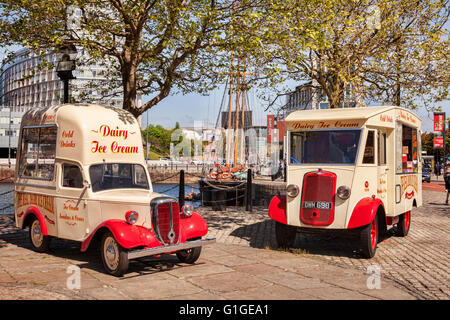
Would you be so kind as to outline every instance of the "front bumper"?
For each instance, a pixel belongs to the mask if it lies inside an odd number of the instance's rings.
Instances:
[[[142,249],[138,250],[132,250],[128,252],[128,259],[133,259],[165,253],[188,249],[196,247],[200,247],[206,245],[212,244],[216,242],[216,238],[207,238],[209,239],[204,239],[184,242],[184,243],[159,247]]]

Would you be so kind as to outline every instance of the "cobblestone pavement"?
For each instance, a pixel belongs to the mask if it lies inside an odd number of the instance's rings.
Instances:
[[[164,255],[133,260],[128,271],[123,277],[117,278],[105,273],[102,266],[97,252],[80,253],[78,244],[69,241],[53,240],[50,253],[37,253],[31,250],[26,232],[18,230],[11,226],[11,217],[0,216],[0,299],[17,300],[90,300],[94,299],[109,300],[177,300],[185,306],[188,300],[384,300],[415,300],[414,296],[389,281],[383,281],[379,288],[371,288],[367,285],[370,275],[360,271],[331,265],[317,260],[283,251],[253,248],[247,246],[219,243],[203,247],[200,259],[193,265],[179,262],[175,255]],[[76,268],[79,276],[78,287],[74,277]],[[170,309],[165,315],[177,314],[177,310]]]
[[[297,234],[296,242],[291,252],[307,257],[327,262],[329,264],[363,271],[372,265],[378,265],[381,269],[382,277],[395,282],[397,286],[406,290],[419,299],[450,299],[450,279],[449,275],[450,265],[450,206],[444,205],[446,193],[442,192],[424,190],[423,195],[423,206],[412,211],[412,224],[408,236],[404,238],[394,236],[394,229],[390,229],[386,239],[378,245],[376,256],[371,259],[363,259],[353,244],[357,242],[351,235],[339,234]],[[255,208],[251,214],[241,209],[228,208],[226,212],[214,212],[202,207],[201,214],[206,218],[210,230],[209,235],[217,238],[217,242],[260,248],[267,248],[276,249],[275,232],[275,224],[268,216],[267,208]]]
[[[424,195],[424,206],[413,211],[411,231],[406,238],[389,237],[379,245],[376,257],[371,260],[362,259],[358,252],[347,238],[335,235],[299,235],[293,249],[286,251],[276,249],[274,234],[274,224],[267,215],[267,209],[254,208],[252,213],[230,208],[223,212],[214,212],[207,208],[199,208],[209,225],[208,237],[217,237],[217,243],[203,248],[202,255],[195,265],[181,264],[173,254],[133,260],[128,273],[122,279],[105,274],[97,252],[80,253],[78,243],[61,240],[53,240],[50,253],[36,253],[30,249],[27,232],[14,227],[12,215],[0,215],[0,299],[174,299],[178,300],[233,299],[241,300],[280,299],[365,299],[450,299],[448,271],[449,267],[449,207],[441,204],[446,193],[426,191]],[[381,288],[374,290],[368,287],[368,267],[375,264],[381,268]],[[67,267],[80,267],[81,288],[70,290],[68,286],[71,274]]]

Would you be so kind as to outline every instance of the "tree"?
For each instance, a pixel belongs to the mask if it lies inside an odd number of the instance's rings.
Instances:
[[[422,151],[426,151],[426,154],[429,155],[433,155],[434,153],[433,144],[433,140],[434,136],[433,132],[429,132],[431,133],[422,133],[421,139],[422,147]]]
[[[108,86],[103,88],[104,94],[109,94],[119,87],[123,96],[123,107],[137,117],[174,92],[188,93],[193,91],[204,93],[216,85],[224,69],[228,67],[229,59],[227,52],[236,49],[236,45],[249,45],[249,42],[242,41],[238,43],[234,41],[236,30],[233,26],[236,20],[243,19],[249,22],[258,16],[252,16],[253,9],[259,5],[259,0],[224,1],[208,0],[139,0],[134,1],[116,0],[1,0],[0,5],[0,44],[8,45],[15,44],[25,45],[36,52],[56,51],[57,46],[64,44],[72,44],[87,51],[89,61],[105,64],[110,71],[105,76],[109,79]],[[135,101],[138,90],[151,99],[138,109]]]
[[[331,1],[313,0],[309,1],[279,0],[267,12],[268,19],[261,35],[266,43],[271,43],[268,59],[275,58],[283,68],[281,74],[288,78],[298,81],[312,81],[313,88],[320,89],[327,97],[331,108],[337,108],[342,101],[345,91],[349,89],[355,95],[359,95],[367,100],[416,108],[418,98],[427,105],[448,99],[448,84],[450,83],[448,61],[450,44],[445,24],[448,20],[449,10],[448,1],[388,0],[355,0]]]

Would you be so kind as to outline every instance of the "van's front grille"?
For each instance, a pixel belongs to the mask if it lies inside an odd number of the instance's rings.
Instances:
[[[152,222],[155,234],[159,241],[164,245],[170,245],[179,243],[180,237],[180,216],[178,203],[175,198],[163,197],[152,199],[151,206]]]
[[[300,212],[300,218],[303,223],[313,225],[328,225],[332,223],[334,219],[335,204],[334,197],[335,199],[336,175],[333,173],[320,170],[305,174],[303,182],[302,194]]]

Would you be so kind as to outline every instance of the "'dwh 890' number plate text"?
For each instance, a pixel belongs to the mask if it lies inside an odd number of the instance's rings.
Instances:
[[[303,208],[306,209],[322,209],[331,210],[331,202],[317,201],[304,201],[303,204]]]

